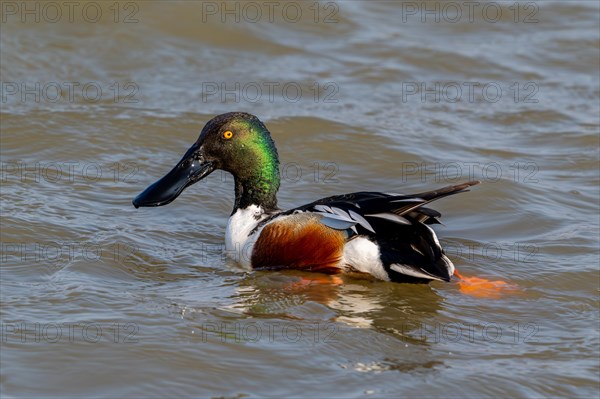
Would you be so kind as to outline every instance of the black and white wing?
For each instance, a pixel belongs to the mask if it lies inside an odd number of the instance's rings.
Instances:
[[[445,255],[434,232],[428,225],[439,223],[440,213],[424,206],[431,202],[447,196],[467,191],[469,187],[479,184],[479,180],[457,185],[449,186],[436,190],[410,195],[389,194],[377,192],[359,192],[325,198],[291,210],[284,213],[313,212],[321,215],[321,222],[331,228],[348,231],[350,240],[361,235],[378,244],[380,251],[380,258],[391,280],[415,282],[426,281],[433,279],[449,280],[454,270],[452,263]]]

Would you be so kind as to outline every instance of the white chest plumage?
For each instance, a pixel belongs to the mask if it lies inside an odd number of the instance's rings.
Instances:
[[[260,229],[250,236],[250,234],[257,224],[267,216],[260,206],[252,205],[244,209],[238,209],[229,219],[226,230],[225,237],[225,250],[227,255],[245,267],[250,268],[252,251],[255,242],[260,234]]]

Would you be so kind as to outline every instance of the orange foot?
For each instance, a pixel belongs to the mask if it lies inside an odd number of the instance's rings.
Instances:
[[[297,288],[310,286],[321,285],[335,285],[333,286],[343,285],[343,281],[340,277],[332,275],[323,274],[319,274],[315,273],[314,276],[308,277],[300,277],[300,281],[292,283],[291,286]]]
[[[460,292],[471,296],[480,298],[499,299],[505,294],[513,293],[517,291],[517,286],[509,284],[503,281],[492,281],[485,279],[474,277],[466,277],[462,275],[455,270],[454,275],[459,278],[459,286]]]

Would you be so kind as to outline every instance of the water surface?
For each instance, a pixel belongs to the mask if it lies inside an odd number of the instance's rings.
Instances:
[[[70,21],[64,8],[61,19],[38,3],[28,3],[35,14],[24,16],[19,3],[3,2],[0,42],[2,170],[1,387],[2,397],[149,397],[156,396],[259,397],[495,397],[596,397],[599,390],[598,308],[600,51],[599,10],[596,2],[489,3],[488,15],[476,10],[471,21],[465,7],[461,18],[437,2],[425,3],[438,14],[425,14],[420,3],[391,1],[299,3],[300,17],[282,6],[274,11],[272,23],[262,2],[260,18],[244,3],[226,3],[234,13],[226,15],[220,3],[146,1],[134,3],[82,2]],[[292,272],[245,272],[222,255],[224,231],[233,203],[232,177],[218,171],[166,207],[134,210],[130,199],[173,166],[212,116],[235,110],[254,113],[266,123],[278,146],[284,176],[278,202],[286,209],[331,194],[363,190],[415,192],[473,179],[484,181],[469,193],[442,200],[433,207],[445,214],[437,234],[461,273],[510,283],[518,289],[492,299],[464,295],[457,282],[410,285]],[[96,4],[103,12],[95,23],[93,9]]]

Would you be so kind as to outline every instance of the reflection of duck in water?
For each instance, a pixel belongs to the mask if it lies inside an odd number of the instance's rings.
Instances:
[[[228,310],[254,317],[294,320],[302,320],[308,323],[322,323],[338,322],[355,327],[372,327],[396,336],[406,334],[415,329],[420,320],[429,320],[440,309],[441,299],[431,288],[422,285],[378,284],[372,280],[353,278],[345,275],[337,276],[291,271],[280,273],[255,273],[242,280],[233,298],[235,303],[228,306]]]
[[[327,273],[354,272],[371,275],[381,280],[404,282],[428,282],[432,280],[450,281],[455,270],[453,264],[445,255],[434,232],[428,225],[438,223],[439,213],[424,206],[434,200],[465,191],[479,181],[471,182],[413,195],[388,194],[379,192],[359,192],[329,197],[286,211],[278,209],[276,196],[280,182],[278,154],[269,131],[259,119],[247,113],[234,112],[217,116],[207,123],[196,142],[170,172],[135,198],[133,202],[135,207],[158,206],[168,204],[180,195],[185,188],[199,181],[218,168],[230,172],[235,178],[235,204],[226,230],[226,250],[244,266],[256,269],[294,269]]]

